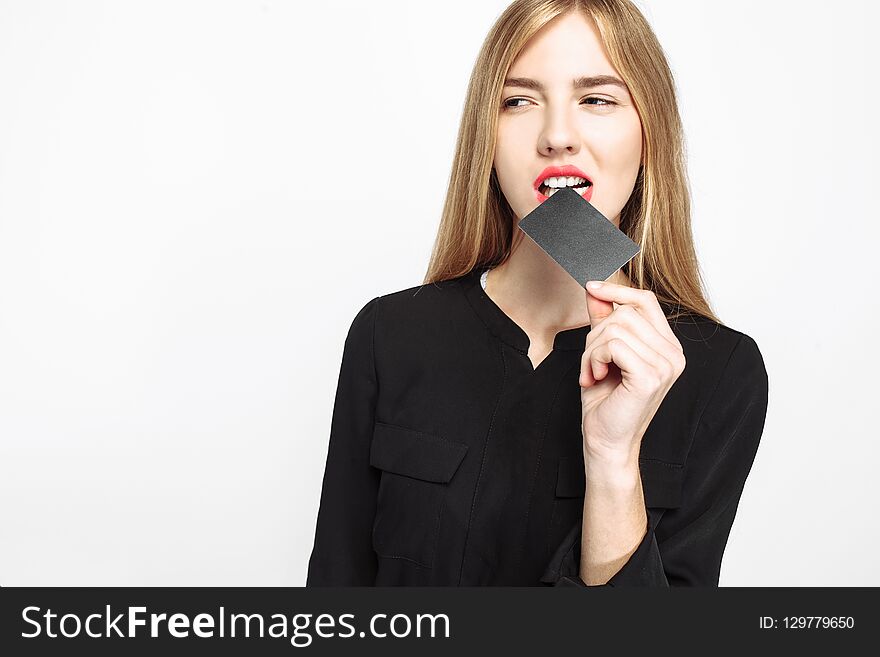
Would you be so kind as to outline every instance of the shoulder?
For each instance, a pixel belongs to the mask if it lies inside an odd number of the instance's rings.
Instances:
[[[689,314],[670,321],[670,326],[682,345],[686,360],[685,369],[676,382],[678,397],[684,404],[684,399],[699,400],[692,408],[703,424],[712,424],[714,417],[742,416],[747,410],[754,412],[764,412],[768,405],[769,379],[763,355],[755,339],[745,332],[698,315]]]
[[[706,379],[715,380],[723,373],[743,373],[766,378],[766,370],[763,357],[756,340],[745,332],[694,313],[688,312],[669,320],[669,324],[681,345],[687,360],[686,369],[701,370],[703,377],[702,383],[707,383]]]
[[[668,321],[670,326],[682,346],[686,361],[685,368],[668,392],[655,417],[643,444],[643,457],[670,463],[683,464],[700,427],[709,435],[720,434],[719,428],[743,415],[746,408],[755,413],[767,407],[768,377],[761,352],[755,340],[745,332],[692,313],[688,313]]]
[[[441,310],[450,304],[457,303],[461,298],[460,288],[466,277],[462,276],[456,278],[424,284],[416,285],[386,293],[375,299],[383,314],[395,316],[401,314],[411,318],[413,313],[426,312],[440,308]]]
[[[363,304],[355,316],[350,331],[361,332],[369,331],[374,334],[378,331],[395,333],[400,331],[417,330],[455,320],[465,300],[461,287],[467,275],[456,278],[394,290],[375,297]]]
[[[682,385],[675,397],[679,409],[692,402],[689,429],[691,440],[687,458],[691,468],[708,473],[715,470],[721,458],[734,469],[718,476],[729,477],[732,472],[748,468],[753,459],[760,441],[769,404],[769,379],[763,356],[756,340],[746,332],[702,318],[679,322],[674,330],[679,337],[687,359],[685,369],[674,386]]]

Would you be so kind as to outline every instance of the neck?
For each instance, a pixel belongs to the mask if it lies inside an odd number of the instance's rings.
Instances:
[[[588,325],[590,321],[586,305],[586,290],[531,239],[523,238],[506,261],[495,268],[488,275],[486,293],[526,330],[551,335],[561,330]],[[632,285],[621,269],[608,279],[609,282]]]

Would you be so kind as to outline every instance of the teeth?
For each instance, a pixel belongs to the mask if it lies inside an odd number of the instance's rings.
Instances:
[[[565,187],[561,188],[550,188],[547,194],[548,198],[564,188]],[[578,193],[582,193],[586,188],[587,187],[574,190],[578,192]]]
[[[579,177],[551,177],[544,180],[543,184],[548,187],[554,188],[558,188],[580,186],[587,182],[586,179]]]

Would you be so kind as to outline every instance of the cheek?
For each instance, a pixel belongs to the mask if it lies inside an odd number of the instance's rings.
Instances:
[[[618,217],[621,210],[632,194],[642,155],[642,135],[640,121],[624,121],[612,128],[608,126],[603,130],[595,132],[592,142],[595,147],[595,154],[598,160],[603,186],[597,188],[593,201],[599,210],[608,217]]]
[[[638,168],[641,158],[642,133],[640,123],[619,126],[619,129],[596,131],[594,143],[598,146],[597,150],[603,161],[603,169],[615,171],[619,174],[624,173],[634,166]]]
[[[518,161],[522,155],[523,144],[527,141],[527,137],[521,131],[501,126],[499,126],[497,133],[495,154],[496,160],[500,160],[504,162],[511,163]]]
[[[504,134],[499,130],[493,162],[499,182],[503,189],[515,189],[522,183],[521,177],[526,173],[523,168],[524,152],[520,136],[512,134]]]

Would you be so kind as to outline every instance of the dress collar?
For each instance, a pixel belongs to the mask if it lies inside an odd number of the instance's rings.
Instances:
[[[486,326],[495,336],[519,351],[527,354],[530,344],[529,338],[525,331],[508,316],[485,292],[480,283],[480,278],[486,267],[476,267],[469,273],[462,277],[463,290],[470,304]],[[553,350],[584,350],[587,335],[591,327],[588,325],[560,331],[554,337]]]

